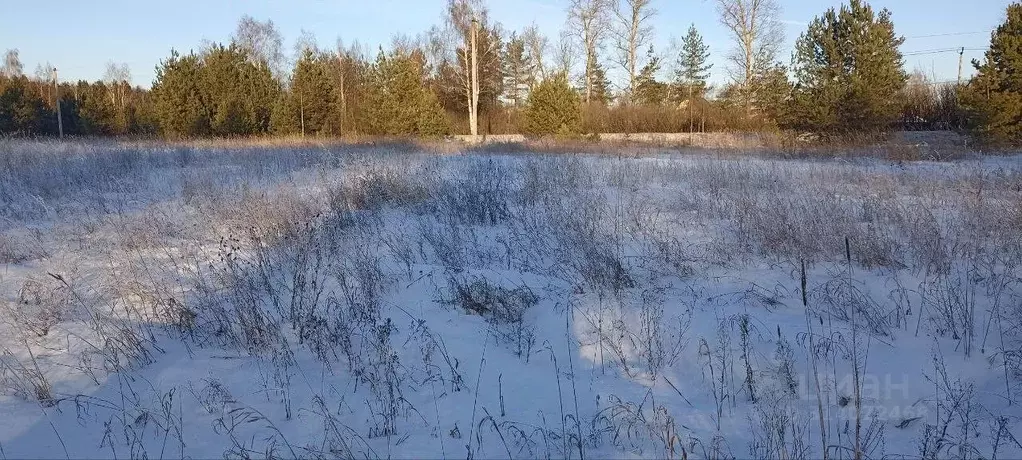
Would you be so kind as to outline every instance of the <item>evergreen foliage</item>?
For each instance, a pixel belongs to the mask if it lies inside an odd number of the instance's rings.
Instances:
[[[522,129],[525,133],[533,135],[569,135],[581,133],[580,95],[569,84],[565,75],[558,74],[553,77],[546,79],[537,85],[529,96]]]
[[[712,64],[707,62],[710,56],[709,49],[693,23],[682,40],[681,51],[678,56],[673,84],[674,98],[677,102],[687,101],[704,98],[708,87],[707,82]]]
[[[614,96],[611,89],[611,83],[608,78],[605,70],[602,64],[595,60],[592,64],[592,68],[589,72],[592,79],[592,90],[589,102],[590,105],[605,106],[614,101]],[[584,80],[581,85],[584,87]]]
[[[436,95],[427,85],[422,56],[409,55],[398,51],[386,54],[381,50],[370,72],[367,111],[368,125],[370,134],[387,135],[406,135],[411,134],[427,136],[443,135],[449,133],[449,126],[442,107]]]
[[[28,79],[24,75],[7,80],[0,90],[0,133],[6,133],[26,135],[37,135],[44,134],[47,130],[48,120],[52,120],[52,112],[47,109],[43,100],[31,90]]]
[[[669,85],[656,79],[657,75],[661,69],[660,59],[655,53],[652,45],[648,48],[646,63],[639,72],[636,77],[636,85],[635,94],[632,96],[633,102],[642,105],[659,105],[664,103],[668,99],[670,91]]]
[[[340,127],[335,113],[336,107],[334,82],[329,76],[331,72],[331,57],[308,48],[303,50],[291,73],[290,90],[277,98],[272,123],[272,130],[277,133],[319,135],[339,134]]]
[[[209,104],[203,99],[205,95],[200,87],[202,67],[202,63],[199,56],[193,53],[183,56],[172,50],[171,56],[157,67],[156,78],[152,88],[155,112],[159,120],[161,132],[171,136],[201,136],[211,134],[211,125]]]
[[[990,49],[985,53],[983,62],[973,61],[977,72],[963,91],[963,102],[968,108],[977,132],[992,143],[1022,145],[1022,3],[1015,2],[1008,6],[1005,21],[991,35]]]
[[[668,66],[674,72],[661,81],[665,63],[651,48],[626,97],[615,101],[612,84],[600,62],[604,50],[572,48],[570,39],[554,50],[563,74],[549,77],[542,63],[549,41],[533,26],[510,34],[490,18],[484,0],[448,0],[443,24],[416,38],[400,35],[374,61],[357,42],[327,52],[318,48],[312,35],[300,36],[290,69],[281,48],[283,40],[272,21],[243,16],[229,43],[204,45],[200,52],[172,53],[159,63],[151,90],[132,87],[127,66],[110,63],[103,81],[53,82],[52,64],[37,65],[33,75],[26,76],[17,50],[7,50],[0,66],[0,136],[56,136],[58,94],[64,134],[75,136],[113,136],[224,137],[269,135],[436,135],[468,132],[467,116],[471,82],[470,44],[475,20],[479,81],[479,133],[570,134],[584,132],[663,132],[792,128],[832,135],[900,129],[951,129],[969,127],[992,143],[1022,144],[1022,5],[1017,0],[1007,7],[1006,21],[991,36],[991,46],[968,85],[938,84],[921,75],[908,82],[890,12],[876,11],[863,0],[851,0],[816,17],[797,41],[790,70],[773,61],[778,40],[771,28],[762,31],[752,56],[729,56],[755,64],[736,82],[715,93],[710,91],[710,50],[694,24],[689,26]],[[588,104],[579,104],[581,92],[570,87],[574,71],[589,76]]]
[[[880,131],[889,129],[899,115],[898,95],[906,84],[907,76],[903,68],[903,58],[898,48],[905,39],[896,35],[890,12],[885,9],[876,14],[871,6],[861,0],[850,0],[838,10],[832,8],[811,22],[806,32],[798,39],[793,59],[796,83],[792,108],[792,122],[796,128],[833,133],[845,133],[853,131]]]

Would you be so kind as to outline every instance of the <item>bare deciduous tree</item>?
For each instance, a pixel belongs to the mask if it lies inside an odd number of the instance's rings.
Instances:
[[[567,17],[568,34],[577,41],[585,55],[584,88],[584,99],[586,103],[591,102],[596,75],[598,55],[607,31],[609,23],[609,14],[613,7],[611,0],[571,0],[568,8]]]
[[[124,99],[124,94],[127,87],[130,86],[131,75],[129,66],[125,63],[118,64],[113,62],[107,62],[106,69],[103,80],[109,85],[111,89],[110,93],[111,103],[123,109],[125,104]]]
[[[47,61],[43,64],[37,64],[34,73],[36,80],[43,82],[51,82],[53,79],[53,70],[55,67],[51,62]],[[48,101],[55,101],[52,90],[55,89],[50,85],[38,85],[40,95]]]
[[[736,47],[728,57],[732,64],[732,77],[744,87],[748,87],[759,72],[768,68],[774,63],[783,39],[783,29],[779,19],[781,9],[776,0],[717,0],[718,9],[721,24],[732,34]]]
[[[315,34],[305,29],[301,29],[300,33],[294,44],[294,57],[295,61],[301,58],[306,52],[310,52],[314,54],[318,54],[320,50],[319,48],[318,41]]]
[[[625,71],[628,77],[627,86],[629,98],[635,93],[637,70],[642,66],[638,63],[640,50],[646,47],[653,36],[653,27],[647,23],[657,14],[657,10],[652,7],[652,0],[624,0],[615,11],[616,23],[613,29],[614,43],[617,53],[617,62]]]
[[[421,42],[422,49],[428,66],[435,70],[445,61],[449,59],[451,49],[450,44],[451,40],[450,33],[436,25],[434,25],[423,34]]]
[[[0,75],[11,77],[17,77],[23,75],[23,65],[20,59],[18,49],[10,49],[6,51],[2,69],[0,69]]]
[[[284,67],[284,56],[282,50],[282,38],[271,19],[261,22],[245,14],[240,20],[231,41],[247,52],[250,58],[259,65],[266,65],[278,79],[282,79],[286,71]]]
[[[465,94],[468,110],[470,131],[472,135],[477,134],[480,90],[481,83],[492,87],[492,81],[500,76],[486,69],[499,69],[501,53],[499,25],[491,27],[488,18],[488,11],[483,0],[449,0],[445,19],[449,30],[448,36],[453,37],[451,43],[459,69],[459,79]],[[484,73],[483,77],[478,76],[480,71]]]
[[[565,78],[571,80],[571,71],[577,61],[577,48],[570,34],[566,31],[562,31],[558,40],[554,47],[555,59],[555,71],[564,74]]]
[[[547,74],[547,69],[543,59],[549,46],[549,39],[539,31],[535,23],[524,30],[521,37],[525,44],[527,58],[532,66],[531,70],[534,72],[530,81],[534,84],[546,78]]]
[[[48,81],[51,79],[52,71],[54,65],[48,61],[44,64],[37,64],[35,69],[34,74],[37,80],[42,81]]]
[[[420,42],[419,37],[412,36],[402,32],[398,32],[391,35],[390,49],[395,53],[401,55],[410,55],[414,51],[420,49]]]

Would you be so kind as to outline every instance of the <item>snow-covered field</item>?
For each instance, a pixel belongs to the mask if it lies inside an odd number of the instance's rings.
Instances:
[[[473,153],[443,154],[399,146],[257,148],[203,148],[6,142],[0,153],[0,458],[364,457],[432,458],[1018,458],[1022,449],[1022,157],[1002,157],[898,165],[874,159],[787,160],[748,156],[648,151],[636,156]]]

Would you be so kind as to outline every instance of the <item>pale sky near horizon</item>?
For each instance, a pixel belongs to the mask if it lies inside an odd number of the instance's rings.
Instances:
[[[272,19],[285,39],[284,51],[290,53],[296,38],[305,30],[315,35],[321,47],[333,48],[339,37],[348,43],[357,40],[372,49],[389,44],[393,34],[402,33],[413,36],[440,22],[446,0],[168,0],[150,3],[136,0],[54,0],[48,1],[0,0],[0,51],[17,48],[27,74],[33,74],[37,65],[49,62],[59,69],[61,81],[102,79],[107,62],[124,63],[130,67],[133,84],[150,87],[157,64],[173,50],[199,49],[203,41],[228,42],[241,15],[248,14],[259,20]],[[970,58],[980,58],[989,43],[989,32],[1003,20],[1008,0],[872,0],[873,7],[891,9],[897,32],[906,37],[903,53],[965,47],[965,76],[971,74]],[[672,37],[682,36],[692,22],[702,32],[712,54],[712,82],[727,81],[725,54],[733,44],[718,20],[715,0],[652,0],[657,10],[654,44],[659,52],[666,52]],[[535,22],[543,33],[553,40],[564,26],[567,0],[487,0],[492,20],[500,22],[505,30],[520,30]],[[786,36],[780,60],[787,65],[794,42],[812,18],[843,2],[838,0],[779,0]],[[906,70],[920,69],[942,81],[957,79],[958,52],[906,55]],[[611,62],[603,58],[612,75],[620,75]]]

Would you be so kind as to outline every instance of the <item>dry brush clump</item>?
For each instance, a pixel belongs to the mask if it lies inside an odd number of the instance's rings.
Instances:
[[[467,313],[482,316],[491,327],[492,334],[500,341],[509,344],[514,353],[524,360],[528,360],[536,344],[536,339],[528,312],[541,300],[528,286],[517,286],[510,288],[494,284],[484,278],[462,277],[449,279],[450,297],[447,302],[457,306]]]

